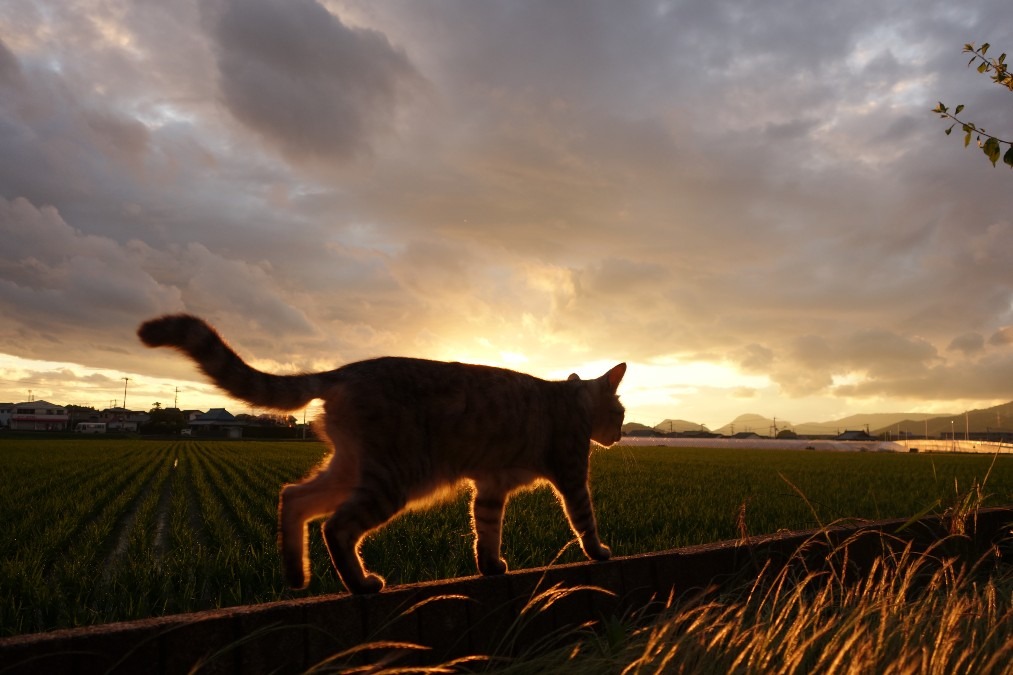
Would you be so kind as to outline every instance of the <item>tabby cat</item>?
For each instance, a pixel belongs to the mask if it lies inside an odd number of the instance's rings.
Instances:
[[[625,411],[615,393],[627,367],[623,362],[596,379],[582,380],[575,374],[565,381],[547,381],[502,368],[408,358],[387,357],[353,363],[328,372],[291,375],[265,374],[247,365],[205,321],[183,313],[151,320],[139,326],[138,335],[148,347],[171,346],[189,355],[221,389],[253,405],[285,410],[301,408],[315,398],[323,399],[325,413],[316,425],[333,450],[317,470],[301,482],[282,487],[279,506],[279,543],[286,582],[295,589],[305,588],[309,575],[307,523],[324,516],[323,534],[333,565],[346,587],[355,594],[380,592],[384,579],[365,570],[357,550],[361,538],[412,504],[445,493],[465,480],[473,484],[471,508],[477,568],[483,574],[503,574],[508,567],[500,555],[503,509],[511,492],[544,478],[554,487],[586,555],[593,560],[608,560],[611,551],[600,542],[588,488],[590,440],[607,447],[619,440]]]

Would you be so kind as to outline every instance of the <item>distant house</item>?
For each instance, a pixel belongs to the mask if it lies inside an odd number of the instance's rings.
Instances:
[[[246,423],[236,419],[233,415],[223,408],[212,408],[207,412],[199,415],[189,421],[189,427],[194,435],[203,435],[224,436],[231,439],[237,439],[242,438],[242,429]]]
[[[877,439],[863,430],[847,430],[834,438],[834,440],[841,441],[876,441]]]
[[[103,410],[99,413],[97,421],[106,423],[107,431],[130,432],[138,432],[141,425],[148,421],[149,417],[147,413],[129,410],[122,407],[114,407]]]
[[[15,404],[14,403],[9,422],[11,430],[42,431],[65,431],[68,425],[69,417],[66,409],[43,400],[37,400]]]
[[[744,432],[739,432],[729,437],[735,439],[756,439],[765,438],[758,434],[750,431]]]
[[[698,430],[689,430],[672,434],[670,436],[682,438],[718,438],[722,435],[703,429]]]
[[[10,423],[10,419],[14,408],[14,403],[0,403],[0,428],[9,427]]]

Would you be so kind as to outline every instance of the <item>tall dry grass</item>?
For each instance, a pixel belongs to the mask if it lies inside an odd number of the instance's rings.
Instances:
[[[548,634],[542,644],[518,645],[515,637],[536,614],[571,591],[555,586],[535,595],[502,640],[503,651],[425,667],[403,665],[398,655],[417,649],[410,645],[365,645],[320,664],[312,672],[425,673],[483,672],[487,673],[632,674],[661,673],[762,675],[843,674],[1013,674],[1013,568],[993,549],[987,556],[971,562],[943,552],[954,548],[950,536],[920,552],[891,538],[859,577],[849,551],[854,538],[828,549],[819,569],[813,567],[813,547],[803,547],[791,563],[776,569],[767,567],[751,580],[717,589],[687,602],[669,598],[664,606],[638,616],[604,618],[595,626],[576,626],[567,633]],[[376,649],[376,658],[364,658],[364,650]],[[810,542],[820,546],[819,535]]]
[[[789,566],[772,575],[763,574],[749,587],[720,594],[688,606],[673,606],[651,624],[634,631],[615,664],[619,673],[647,673],[840,674],[865,673],[1013,673],[1013,571],[990,558],[969,565],[956,558],[935,556],[934,551],[915,553],[910,544],[897,553],[876,558],[863,578],[849,581],[841,570],[827,569],[798,574]],[[586,672],[575,659],[573,672]]]

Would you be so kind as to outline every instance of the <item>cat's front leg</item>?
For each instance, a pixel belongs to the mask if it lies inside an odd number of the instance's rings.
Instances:
[[[572,529],[578,537],[585,555],[590,559],[598,561],[604,561],[611,558],[611,550],[600,541],[587,482],[575,482],[571,484],[557,484],[557,488],[561,494],[566,514]]]
[[[507,572],[507,564],[500,556],[502,523],[507,493],[493,481],[476,481],[472,502],[472,522],[475,535],[475,557],[478,570],[482,575],[497,575]]]

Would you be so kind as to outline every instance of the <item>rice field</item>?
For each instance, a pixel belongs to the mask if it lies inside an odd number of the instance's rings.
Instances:
[[[182,440],[5,440],[0,441],[0,517],[9,532],[0,542],[0,636],[341,591],[316,527],[311,529],[313,579],[309,590],[295,594],[284,587],[275,546],[277,494],[281,484],[297,480],[324,456],[320,443]],[[1013,504],[1013,456],[726,450],[619,446],[593,454],[592,487],[603,540],[620,556],[781,530],[818,527],[843,518],[879,519],[942,511],[982,483],[983,505]],[[474,574],[466,493],[430,510],[406,513],[366,539],[361,550],[367,565],[393,584]],[[572,537],[552,492],[543,487],[514,496],[507,511],[503,554],[514,569],[582,559],[573,546],[560,555]]]

